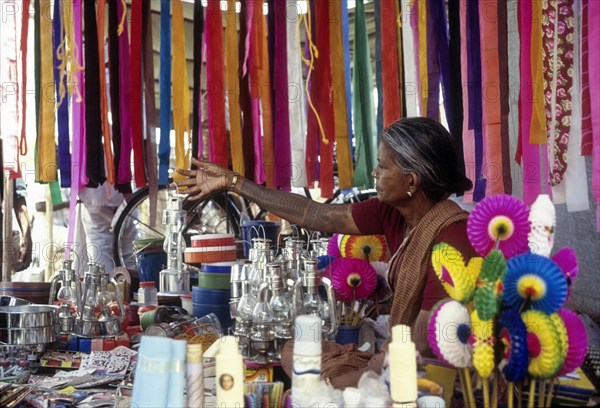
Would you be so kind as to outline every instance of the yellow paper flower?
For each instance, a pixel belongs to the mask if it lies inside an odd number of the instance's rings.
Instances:
[[[462,303],[467,303],[472,298],[475,288],[477,269],[481,263],[477,261],[471,261],[468,267],[465,266],[464,259],[460,251],[446,243],[441,243],[434,246],[431,259],[432,265],[442,285],[451,298]]]
[[[476,309],[471,314],[471,318],[473,338],[473,345],[474,349],[473,356],[473,364],[478,374],[484,379],[488,379],[494,369],[495,364],[494,355],[494,346],[495,342],[494,331],[494,320],[481,320]]]
[[[517,288],[519,295],[523,298],[529,298],[534,301],[540,299],[545,295],[546,291],[546,285],[543,279],[541,279],[538,275],[532,274],[526,274],[519,279],[517,283]]]
[[[554,313],[550,316],[556,328],[560,344],[560,350],[557,351],[560,355],[560,361],[561,359],[560,365],[562,366],[566,357],[568,349],[568,336],[566,327],[564,322],[562,318],[559,313]]]
[[[498,215],[493,218],[489,223],[488,228],[488,233],[490,237],[494,241],[498,240],[502,241],[510,238],[514,231],[514,225],[512,221],[509,217],[502,215]]]
[[[388,259],[386,239],[381,235],[344,235],[341,240],[340,245],[340,250],[342,257],[361,259],[369,262],[384,261]]]
[[[561,355],[561,341],[555,324],[550,316],[543,312],[538,310],[529,310],[521,314],[527,330],[528,334],[527,340],[530,360],[529,362],[528,371],[531,376],[538,379],[547,379],[552,377],[557,373],[561,366],[564,359]]]

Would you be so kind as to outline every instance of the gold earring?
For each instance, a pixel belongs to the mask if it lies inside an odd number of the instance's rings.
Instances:
[[[413,192],[409,191],[407,193],[409,197],[412,197],[412,193]]]

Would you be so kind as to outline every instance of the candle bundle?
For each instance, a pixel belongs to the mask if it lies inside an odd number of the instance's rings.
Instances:
[[[577,259],[572,248],[563,248],[550,258],[554,241],[555,218],[554,207],[547,196],[541,194],[531,208],[513,196],[497,195],[486,198],[476,205],[469,217],[467,227],[470,242],[480,256],[465,262],[460,252],[446,243],[437,244],[432,250],[432,266],[450,298],[441,301],[432,309],[429,322],[429,339],[433,350],[439,358],[458,368],[467,405],[476,405],[469,372],[472,366],[482,380],[484,407],[497,406],[498,378],[501,372],[508,384],[508,405],[512,408],[514,383],[521,385],[528,375],[530,383],[529,406],[533,406],[536,398],[536,382],[541,381],[537,396],[539,406],[550,405],[552,398],[553,383],[557,375],[565,374],[578,368],[583,361],[587,347],[587,339],[583,324],[576,314],[564,308],[569,288],[577,274]],[[490,402],[489,380],[493,376],[493,395]],[[544,394],[550,380],[549,395]]]

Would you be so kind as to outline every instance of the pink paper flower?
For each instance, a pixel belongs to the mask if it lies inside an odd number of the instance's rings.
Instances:
[[[337,300],[346,301],[361,300],[371,295],[377,286],[377,275],[374,268],[366,261],[360,259],[348,258],[338,258],[333,261],[331,265],[331,272],[332,282]]]

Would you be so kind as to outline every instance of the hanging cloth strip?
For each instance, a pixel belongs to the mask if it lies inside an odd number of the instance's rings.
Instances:
[[[379,139],[383,129],[383,83],[382,50],[381,7],[381,1],[376,1],[374,4],[374,9],[375,31],[373,34],[375,38],[375,72],[376,78],[377,100],[377,111],[376,115],[377,133]]]
[[[531,47],[532,49],[532,26],[531,22],[533,17],[532,4],[524,1],[519,3],[519,27],[521,43],[520,44],[520,75],[521,91],[519,97],[519,117],[520,121],[519,138],[519,148],[517,149],[516,158],[517,162],[521,164],[523,173],[523,196],[524,200],[528,205],[532,204],[541,192],[540,175],[540,158],[538,146],[530,144],[530,137],[532,117],[533,99],[531,62],[532,56]]]
[[[507,82],[500,82],[499,61],[508,57],[499,54],[498,35],[498,1],[494,0],[490,2],[479,2],[479,17],[481,33],[481,72],[483,127],[484,154],[482,168],[482,172],[486,180],[486,195],[504,194],[504,190],[501,130],[501,94],[500,87],[507,86]],[[491,13],[495,13],[497,18],[489,18]]]
[[[589,2],[589,21],[596,23],[589,26],[589,55],[588,55],[590,86],[590,102],[592,118],[593,139],[592,156],[592,191],[597,206],[596,211],[597,232],[600,231],[600,26],[597,21],[600,21],[600,2]]]
[[[289,123],[291,146],[292,174],[292,187],[303,187],[307,186],[306,173],[304,170],[305,154],[306,132],[306,118],[304,89],[302,75],[302,63],[297,46],[297,34],[296,29],[299,17],[299,6],[296,0],[286,0],[286,9],[289,10],[288,18],[285,19],[286,23],[287,59],[287,67],[289,96],[288,101]],[[292,14],[295,10],[297,14]]]
[[[249,76],[245,69],[245,62],[246,50],[249,45],[246,44],[247,30],[245,22],[246,20],[246,0],[241,0],[241,9],[239,19],[240,23],[239,27],[240,35],[238,55],[239,68],[240,98],[240,105],[242,113],[242,146],[245,170],[245,177],[254,181],[254,141],[252,117],[252,108],[250,100],[250,83]]]
[[[147,175],[149,192],[150,226],[152,227],[156,226],[157,210],[158,186],[157,148],[156,143],[156,133],[157,122],[156,118],[155,95],[154,56],[152,30],[152,12],[150,2],[144,1],[142,4],[142,16],[143,20],[142,25],[143,52],[142,56],[143,62],[145,120],[146,126],[146,155]]]
[[[119,23],[118,31],[119,41],[119,90],[121,122],[121,155],[119,165],[117,172],[117,179],[119,184],[130,185],[132,179],[131,168],[132,135],[131,132],[131,107],[130,103],[131,99],[130,68],[130,55],[128,33],[126,21],[126,12],[124,0],[117,0],[117,8]]]
[[[28,31],[29,32],[30,7],[31,1],[29,0],[23,0],[22,4],[23,10],[22,9],[21,25],[20,48],[21,58],[19,71],[21,79],[20,88],[22,90],[26,89],[27,83]],[[27,99],[25,96],[24,92],[19,92],[19,96],[21,104],[21,108],[19,118],[21,123],[21,129],[19,143],[19,155],[26,156],[28,152],[28,148],[26,136],[27,112]],[[55,9],[61,10],[60,7],[55,7]]]
[[[581,154],[585,156],[592,156],[593,142],[593,135],[591,111],[590,81],[589,72],[589,15],[589,1],[582,1],[582,15],[581,58],[581,65],[582,75],[581,79],[582,91],[582,133]]]
[[[116,2],[121,0],[109,0],[108,27],[109,53],[109,66],[110,107],[112,122],[112,126],[111,131],[112,137],[113,159],[115,171],[115,178],[116,182],[115,186],[116,190],[122,193],[126,193],[130,188],[130,184],[119,184],[117,175],[121,158],[121,118],[119,93],[120,95],[119,72],[120,67],[118,30],[119,22]]]
[[[170,142],[171,118],[171,17],[170,0],[161,0],[160,27],[160,68],[159,75],[160,109],[160,140],[158,153],[159,163],[159,185],[167,185],[169,180]]]
[[[413,17],[415,25],[418,35],[415,35],[416,45],[415,50],[415,54],[418,55],[418,72],[420,91],[420,112],[421,116],[428,117],[428,100],[429,94],[427,52],[428,43],[427,32],[427,2],[417,1],[417,11]]]
[[[79,68],[83,66],[82,15],[82,0],[75,0],[71,3],[65,2],[63,6],[63,13],[68,46],[72,46],[71,51],[72,55],[70,75],[75,77],[74,92],[71,99],[72,123],[72,149],[71,192],[69,210],[69,217],[68,236],[63,259],[70,259],[71,246],[75,244],[74,238],[77,221],[77,202],[79,190],[85,187],[89,181],[86,176],[85,137],[85,93],[84,72]]]
[[[44,84],[54,84],[53,66],[52,27],[52,21],[48,18],[41,18],[35,22],[39,22],[40,43],[39,50],[39,81],[36,85],[36,89],[39,89],[40,94],[37,127],[38,125],[36,147],[36,182],[43,183],[53,182],[57,180],[57,168],[56,147],[54,131],[54,111],[55,107],[52,89]],[[35,10],[39,13],[43,11],[47,12],[51,9],[49,0],[43,0],[34,3],[40,7]]]
[[[183,169],[189,169],[189,150],[185,148],[190,142],[186,142],[185,137],[186,133],[189,141],[190,133],[190,127],[189,123],[190,111],[190,94],[188,82],[184,26],[184,20],[181,0],[175,0],[172,2],[173,12],[173,30],[172,39],[173,57],[172,61],[173,73],[173,117],[175,134],[176,168]],[[181,181],[186,177],[178,173],[174,173],[173,177],[175,181]],[[227,145],[221,141],[225,148],[225,162],[221,161],[218,163],[226,166],[227,160],[226,149]]]
[[[581,2],[577,1],[574,5],[574,28],[573,49],[574,53],[573,64],[573,79],[572,107],[571,120],[569,132],[568,149],[566,152],[568,166],[565,172],[563,182],[552,188],[554,204],[566,203],[568,212],[589,210],[589,203],[587,170],[584,157],[580,155],[581,145],[581,113],[582,109],[581,104],[581,61],[580,57],[581,47]]]
[[[275,16],[273,0],[262,0],[255,5],[256,20],[255,25],[255,36],[257,45],[254,49],[254,57],[258,60],[256,73],[258,77],[257,85],[251,88],[258,90],[261,102],[260,105],[262,116],[261,120],[263,135],[262,147],[263,153],[263,163],[265,178],[265,185],[271,188],[276,187],[276,179],[279,169],[276,169],[274,129],[276,117],[272,114],[275,108],[275,95],[273,95],[272,79],[271,75],[274,73],[275,33]],[[271,12],[268,15],[268,24],[263,13],[263,6],[267,6]],[[284,14],[281,18],[285,18]]]
[[[207,103],[209,146],[209,160],[215,163],[226,167],[228,163],[227,153],[228,149],[225,125],[225,104],[224,71],[222,15],[220,9],[220,1],[216,0],[208,0],[206,12],[206,28],[205,37],[206,41],[207,81]]]
[[[243,176],[245,175],[245,171],[243,151],[241,116],[241,112],[239,96],[240,95],[239,68],[239,61],[238,57],[239,43],[237,25],[236,0],[227,0],[226,25],[225,33],[226,39],[226,78],[229,114],[231,157],[233,170]]]
[[[3,17],[0,54],[0,96],[4,99],[0,107],[0,134],[2,141],[2,161],[3,169],[9,172],[10,179],[21,178],[21,170],[19,164],[18,136],[19,132],[19,98],[17,85],[18,81],[17,50],[16,39],[17,38],[16,23],[17,10],[20,4],[16,4],[14,0],[3,2],[3,9],[7,11]],[[9,9],[15,12],[8,13]],[[1,177],[4,178],[4,172]]]
[[[102,72],[99,68],[98,35],[96,23],[96,12],[95,1],[91,0],[85,0],[84,11],[84,32],[86,48],[85,49],[85,84],[86,106],[85,116],[86,130],[86,153],[87,161],[86,174],[89,180],[88,187],[96,188],[105,182],[104,160],[102,141],[102,117],[100,95],[100,76]]]
[[[463,146],[466,176],[473,182],[473,187],[475,184],[476,177],[475,166],[475,153],[474,132],[469,125],[470,121],[469,114],[470,116],[469,106],[470,102],[469,95],[469,86],[463,94],[462,105],[463,103],[463,120],[462,124]],[[469,51],[467,38],[469,29],[468,24],[467,12],[468,6],[466,1],[459,1],[460,13],[460,37],[461,75],[463,83],[470,84],[468,65],[468,59]],[[464,202],[468,204],[473,203],[473,197],[474,187],[473,188],[465,193],[464,198]]]
[[[426,26],[426,36],[427,40],[426,47],[426,58],[427,80],[427,117],[440,122],[439,93],[440,95],[440,74],[438,42],[438,29],[443,28],[445,31],[446,23],[445,15],[443,21],[436,21],[436,7],[439,4],[435,1],[429,1],[426,5],[426,13],[427,17]]]
[[[106,175],[107,181],[110,185],[114,185],[116,181],[113,153],[112,148],[110,123],[108,119],[108,104],[107,95],[105,45],[105,20],[107,5],[107,0],[97,0],[96,20],[97,34],[98,58],[100,97],[100,103],[102,126],[104,157],[104,163],[106,167]]]
[[[354,87],[354,119],[356,143],[356,164],[353,185],[359,188],[374,188],[372,171],[375,166],[377,153],[376,149],[375,120],[373,106],[372,87],[372,76],[370,60],[370,54],[363,0],[358,0],[355,8],[354,63],[353,81]]]
[[[418,49],[415,48],[418,43],[414,36],[419,36],[412,21],[416,21],[416,7],[413,0],[402,0],[402,14],[401,19],[404,23],[402,26],[402,33],[404,60],[405,64],[404,71],[404,92],[406,103],[406,117],[419,116],[419,69],[417,57],[418,55]]]
[[[203,54],[204,13],[201,0],[194,0],[194,6],[193,49],[193,83],[192,128],[192,157],[201,159],[203,151],[202,112],[202,76]],[[236,51],[233,55],[236,62],[235,66],[237,67]],[[228,24],[230,19],[227,13],[226,18]],[[239,172],[234,166],[234,170],[243,175],[243,171]],[[229,70],[229,60],[225,69]],[[196,167],[193,163],[190,168],[195,169]],[[229,51],[226,56],[229,58]],[[237,39],[237,31],[236,33],[236,41]]]
[[[246,2],[246,24],[245,51],[244,62],[242,66],[242,71],[249,74],[250,85],[249,89],[252,120],[254,162],[253,173],[253,178],[256,183],[261,184],[265,182],[265,177],[263,163],[263,152],[260,113],[260,78],[258,72],[261,61],[258,50],[259,44],[259,37],[255,24],[262,19],[259,15],[262,11],[256,0],[251,0]]]
[[[521,90],[520,75],[520,44],[521,40],[519,30],[519,11],[518,0],[509,0],[507,6],[507,27],[516,27],[517,30],[507,30],[508,72],[508,80],[511,85],[511,89]],[[515,165],[515,161],[517,150],[521,150],[519,137],[520,133],[520,106],[519,98],[509,97],[509,109],[508,120],[510,124],[508,131],[509,135],[509,147],[508,151],[511,170]],[[512,194],[518,197],[522,197],[522,172],[514,177],[512,184]]]
[[[433,30],[433,34],[436,40],[437,54],[435,57],[437,61],[438,75],[438,80],[441,84],[441,88],[443,96],[444,109],[446,113],[446,117],[449,122],[449,128],[451,128],[450,123],[453,118],[448,114],[452,113],[450,85],[450,75],[449,42],[447,24],[448,19],[444,0],[435,0],[430,3],[431,19],[434,23]],[[439,97],[438,99],[438,111],[439,109]]]
[[[459,0],[449,0],[448,5],[448,22],[449,30],[448,37],[448,57],[447,70],[449,77],[448,88],[444,87],[445,91],[444,96],[446,115],[450,132],[453,138],[453,143],[458,154],[458,165],[460,169],[465,169],[462,132],[463,112],[463,101],[461,63],[460,10]]]
[[[337,166],[339,189],[348,189],[352,187],[353,168],[352,163],[350,145],[350,133],[348,127],[345,71],[345,64],[331,63],[332,90],[334,117]],[[344,56],[343,43],[344,39],[343,34],[342,20],[337,18],[332,18],[330,24],[331,61],[343,61]],[[345,12],[342,6],[342,0],[333,0],[330,4],[331,10],[335,10],[334,16],[341,15]]]
[[[312,0],[307,4],[307,14],[303,15],[299,21],[297,30],[299,31],[300,24],[304,22],[304,29],[306,36],[304,44],[304,51],[301,55],[302,60],[306,67],[305,76],[306,80],[304,81],[308,108],[307,109],[307,127],[306,140],[305,163],[307,178],[307,186],[313,187],[318,178],[319,171],[318,152],[319,143],[318,138],[319,126],[313,102],[316,98],[316,87],[313,73],[315,56],[317,50],[313,40],[316,36],[316,30],[313,23],[314,7],[314,1]],[[300,40],[298,34],[298,48],[300,51]]]
[[[273,143],[275,163],[275,182],[277,186],[286,191],[291,191],[291,179],[292,173],[289,107],[288,65],[287,42],[287,29],[286,14],[287,10],[286,3],[282,1],[273,1],[273,6],[274,26],[273,79],[271,88],[271,92],[273,104]]]
[[[398,42],[396,25],[397,17],[396,13],[395,0],[381,0],[380,9],[381,13],[380,17],[381,37],[382,71],[382,85],[383,101],[383,127],[386,128],[401,117],[399,73],[398,66],[398,53],[397,42]]]
[[[401,4],[401,0],[395,0],[394,4],[396,20],[395,22],[396,38],[397,38],[396,42],[398,61],[397,60],[398,68],[399,91],[400,97],[399,96],[400,111],[400,117],[406,117],[406,100],[404,92],[404,55],[403,50],[402,27]],[[381,135],[378,133],[378,143],[379,143]]]
[[[66,60],[67,57],[65,48],[66,44],[65,31],[63,23],[63,16],[61,3],[55,0],[54,4],[53,23],[54,71],[55,91],[57,106],[56,116],[58,135],[58,165],[60,172],[60,186],[64,188],[71,188],[71,160],[69,126],[69,97],[67,89]]]
[[[136,188],[144,187],[147,183],[146,178],[144,162],[143,131],[142,100],[142,48],[141,44],[142,40],[142,0],[132,0],[131,7],[131,67],[130,72],[131,94],[131,126],[132,144],[134,156],[134,177]]]
[[[512,194],[511,154],[510,153],[509,118],[509,99],[510,95],[508,67],[509,56],[508,53],[508,28],[507,5],[505,1],[500,1],[497,8],[498,24],[498,35],[499,72],[500,106],[500,136],[501,140],[502,176],[504,184],[503,188],[506,194]]]
[[[574,21],[572,0],[555,0],[545,2],[542,12],[544,16],[542,20],[542,54],[544,78],[545,113],[548,126],[547,136],[549,155],[553,161],[550,177],[551,184],[555,186],[561,183],[567,167],[566,157],[571,120],[572,98],[573,86],[572,81],[573,59],[573,33]]]
[[[351,75],[350,52],[349,27],[348,4],[348,0],[342,0],[341,3],[342,29],[342,39],[344,63],[344,75],[346,98],[346,108],[347,110],[346,115],[348,134],[348,140],[354,140],[352,125],[352,79]],[[353,166],[354,148],[352,143],[350,143],[350,158],[352,174],[351,175],[351,180],[353,177]]]
[[[486,188],[485,184],[486,180],[483,178],[482,167],[484,154],[484,150],[482,127],[482,88],[481,75],[480,32],[479,15],[478,8],[479,0],[469,0],[467,7],[468,30],[467,37],[468,57],[469,109],[469,129],[474,130],[475,162],[475,173],[473,199],[475,201],[479,201],[484,198]]]
[[[316,103],[318,115],[317,118],[321,120],[322,127],[319,140],[319,186],[321,190],[321,196],[325,198],[333,198],[333,191],[335,187],[333,168],[333,151],[335,138],[334,119],[334,111],[332,97],[332,78],[331,63],[330,40],[330,30],[331,16],[328,2],[319,1],[315,3],[315,23],[317,32],[316,39],[316,44],[319,51],[319,57],[316,61],[315,66],[315,77],[317,88],[318,99]]]

